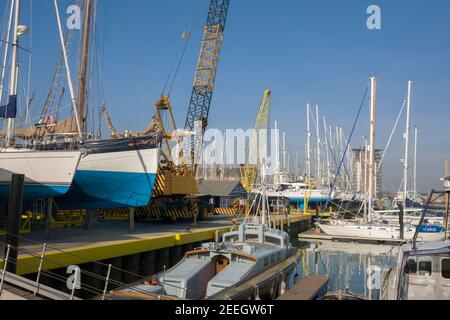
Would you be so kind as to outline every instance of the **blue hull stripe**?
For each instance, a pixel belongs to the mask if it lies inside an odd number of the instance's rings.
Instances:
[[[307,202],[310,203],[326,203],[328,200],[329,199],[321,198],[307,198]],[[304,198],[289,198],[289,201],[293,204],[304,204]]]
[[[60,209],[66,210],[81,209],[95,209],[116,208],[145,206],[149,204],[156,178],[156,174],[135,173],[123,172],[89,171],[80,170],[76,172],[73,184],[68,193],[61,197],[55,200]]]
[[[46,199],[61,196],[69,191],[70,185],[51,185],[29,184],[25,184],[24,189],[24,200],[25,202],[34,200],[39,199]],[[2,184],[0,187],[0,203],[4,203],[8,202],[10,190],[10,186]]]

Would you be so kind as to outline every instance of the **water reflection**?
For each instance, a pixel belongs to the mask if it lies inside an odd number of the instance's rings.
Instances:
[[[329,292],[348,292],[360,295],[372,300],[376,300],[380,299],[381,269],[395,266],[397,260],[398,248],[396,247],[381,245],[361,244],[324,241],[322,242],[301,242],[296,245],[306,251],[306,257],[305,266],[310,273],[317,275],[326,275],[330,276]]]

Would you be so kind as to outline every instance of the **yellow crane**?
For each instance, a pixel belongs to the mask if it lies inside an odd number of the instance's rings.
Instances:
[[[257,179],[258,167],[262,159],[260,159],[261,151],[267,143],[267,137],[265,140],[262,134],[264,130],[268,130],[268,125],[271,100],[271,90],[265,90],[264,94],[256,120],[250,143],[248,155],[246,164],[241,167],[241,178],[243,186],[247,192],[252,192],[254,188]]]

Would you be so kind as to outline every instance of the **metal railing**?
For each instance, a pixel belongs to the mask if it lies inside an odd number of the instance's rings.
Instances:
[[[112,278],[112,272],[119,272],[120,276],[127,275],[136,279],[136,282],[140,281],[144,282],[148,278],[132,272],[115,267],[111,264],[107,264],[96,261],[90,261],[85,257],[64,251],[58,248],[52,246],[47,243],[41,244],[36,241],[20,236],[13,236],[19,238],[19,240],[41,245],[40,253],[36,253],[36,250],[32,250],[22,247],[17,247],[7,244],[3,241],[0,241],[0,246],[6,246],[6,255],[2,257],[3,263],[3,267],[0,276],[0,296],[1,296],[6,283],[14,282],[13,285],[20,287],[28,291],[32,288],[32,293],[36,296],[52,297],[57,296],[65,300],[73,300],[78,299],[75,295],[76,290],[82,290],[94,296],[94,299],[98,299],[105,300],[111,287],[124,287],[128,285],[123,282]],[[60,263],[46,256],[50,250],[59,252],[64,255],[73,257],[87,261],[102,269],[106,269],[106,273],[104,276],[87,270],[84,270],[77,266],[79,271],[75,271],[75,273],[66,277],[44,268],[45,264],[52,266],[52,269],[67,268],[68,266]],[[16,250],[20,254],[38,259],[39,263],[35,281],[31,281],[25,278],[20,277],[7,272],[7,268],[12,264],[19,265],[32,269],[37,266],[23,259],[19,261],[12,258],[10,254],[12,250]],[[49,287],[43,285],[42,281],[43,275],[60,283],[65,283],[70,291],[70,295],[60,291],[56,294],[52,295],[47,294]],[[104,283],[102,290],[81,280],[81,276],[88,277],[95,281],[100,281]],[[131,288],[128,290],[143,293],[148,293],[143,290]],[[41,289],[45,287],[44,293]],[[59,290],[54,289],[55,293]],[[21,282],[19,278],[23,278]]]

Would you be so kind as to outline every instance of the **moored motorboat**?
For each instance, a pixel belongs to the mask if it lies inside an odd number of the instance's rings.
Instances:
[[[334,192],[331,192],[331,198],[330,197],[330,190],[325,188],[311,187],[304,183],[281,183],[283,184],[276,185],[273,189],[268,191],[268,197],[283,197],[288,198],[291,204],[296,204],[299,208],[303,208],[305,201],[310,204],[327,203],[334,196]]]
[[[222,299],[228,295],[227,291],[242,287],[250,281],[255,281],[249,288],[257,288],[259,298],[266,296],[273,299],[281,285],[286,289],[295,282],[289,279],[301,276],[297,267],[302,257],[297,255],[298,249],[291,247],[288,233],[283,231],[271,228],[270,218],[267,213],[269,207],[265,183],[263,179],[261,190],[257,193],[250,211],[256,210],[251,222],[249,217],[238,227],[240,229],[223,234],[222,242],[203,243],[199,248],[186,253],[183,259],[170,269],[153,277],[150,281],[114,291],[110,294],[110,299],[122,299],[134,292],[140,292],[141,298],[150,300],[160,297],[197,300],[206,299]],[[273,271],[266,275],[272,268],[278,268],[279,276],[273,277]],[[229,295],[239,297],[243,294],[239,291]],[[267,281],[270,277],[274,285],[267,286]],[[265,279],[254,280],[259,276],[264,276]],[[248,287],[243,291],[248,291]],[[295,256],[291,261],[288,260]],[[264,290],[268,291],[267,295]]]
[[[331,222],[330,224],[318,223],[317,225],[326,235],[352,238],[363,239],[386,240],[400,240],[401,236],[400,227],[396,226],[383,225],[350,223],[338,222]],[[425,241],[443,239],[444,235],[443,228],[435,226],[423,226],[417,227],[411,226],[404,226],[403,240],[412,240],[415,234],[418,227],[419,228],[419,238]]]
[[[450,299],[450,241],[437,241],[435,242],[405,244],[400,251],[396,267],[384,270],[382,277],[381,296],[381,300],[446,300]]]
[[[172,268],[158,275],[145,283],[117,290],[111,293],[109,299],[124,299],[132,293],[139,292],[143,298],[150,300],[163,297],[167,298],[196,300],[207,299],[215,299],[221,296],[225,291],[239,286],[253,279],[267,270],[283,263],[288,258],[296,255],[297,249],[290,247],[288,236],[285,232],[269,228],[263,224],[241,224],[239,230],[224,234],[222,243],[205,243],[200,247],[186,253],[185,257]],[[289,287],[289,279],[299,270],[294,266],[301,261],[295,261],[289,269],[289,275],[285,276],[284,282],[287,290]],[[258,292],[263,298],[264,291]]]

